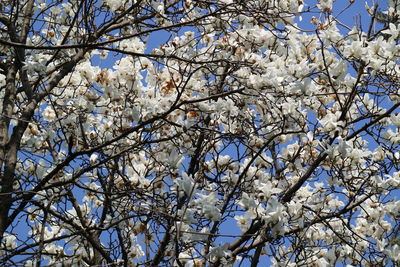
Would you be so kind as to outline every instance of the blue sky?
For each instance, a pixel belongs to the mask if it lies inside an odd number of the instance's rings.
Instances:
[[[351,27],[354,25],[361,25],[365,32],[369,23],[369,17],[365,9],[365,1],[356,0],[354,4],[348,6],[349,1],[345,0],[336,0],[335,7],[333,14],[339,14],[344,8],[348,7],[344,12],[337,17],[343,24]],[[148,52],[169,40],[172,37],[166,32],[155,32],[150,35],[148,39],[148,44],[146,52]],[[221,233],[224,234],[238,234],[236,225],[236,222],[232,220],[225,223]],[[310,30],[316,27],[310,23],[311,19],[311,15],[304,15],[302,21],[297,22],[300,27]],[[112,67],[116,58],[112,57],[111,52],[107,59],[97,62],[103,67]],[[271,263],[268,257],[262,257],[260,260],[260,266],[267,266]],[[223,237],[219,240],[221,243],[225,242],[229,242],[233,239]],[[249,262],[244,261],[241,266],[249,266]],[[371,7],[374,1],[367,1]],[[387,1],[378,1],[383,5]],[[343,31],[346,31],[345,27],[342,27]],[[97,63],[95,59],[94,63]]]
[[[349,1],[343,0],[334,2],[334,9],[333,14],[343,24],[350,27],[357,25],[362,27],[363,31],[367,31],[370,19],[365,8],[365,3],[368,2],[369,6],[373,6],[373,1],[363,1],[357,0],[351,5],[349,5]],[[148,40],[146,52],[148,52],[169,40],[173,39],[174,36],[170,36],[168,32],[153,32],[148,38]],[[220,232],[222,234],[239,234],[238,229],[234,220],[224,222]],[[301,28],[308,30],[314,30],[316,26],[311,24],[311,20],[312,14],[308,14],[303,16],[301,21],[296,21]],[[261,257],[259,265],[262,266],[267,266],[271,264],[270,258],[265,256]],[[234,239],[228,237],[224,237],[217,240],[222,244],[225,242],[230,242]],[[114,62],[110,57],[103,62],[102,62],[106,67],[109,61],[111,67]],[[237,266],[249,266],[249,261],[245,260],[242,262],[235,265]],[[349,30],[344,27],[338,26],[343,32],[347,32]],[[385,4],[384,1],[380,1],[382,5]],[[313,32],[308,33],[313,35]],[[309,3],[313,1],[306,1]]]

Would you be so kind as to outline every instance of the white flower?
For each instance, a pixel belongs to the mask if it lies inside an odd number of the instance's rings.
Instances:
[[[269,200],[268,205],[265,211],[266,215],[263,218],[266,223],[272,222],[273,223],[277,223],[281,221],[286,213],[285,211],[285,207],[275,198],[277,197],[273,197]]]
[[[344,51],[344,54],[349,57],[353,57],[357,59],[362,59],[365,55],[367,51],[367,50],[365,47],[363,42],[361,41],[355,41],[346,46],[346,47]]]
[[[177,149],[173,149],[169,155],[168,157],[167,155],[166,161],[170,166],[172,168],[179,168],[184,160],[184,158],[179,152]]]
[[[185,251],[184,252],[180,252],[178,257],[180,262],[182,263],[180,264],[185,264],[185,267],[187,266],[190,266],[190,261],[188,260],[192,259],[192,257],[189,252]],[[175,261],[173,266],[175,267],[179,266],[177,262]],[[188,264],[189,262],[189,265]]]
[[[144,256],[144,253],[140,245],[138,243],[137,245],[136,236],[131,236],[131,242],[132,244],[130,248],[128,253],[128,257],[131,259],[138,259]]]
[[[379,250],[382,251],[384,250],[388,243],[386,240],[377,240],[377,245]]]
[[[323,129],[325,132],[329,132],[333,134],[335,130],[338,130],[338,127],[344,124],[342,123],[344,122],[339,121],[339,118],[340,114],[338,113],[329,113],[324,116],[324,117],[320,119],[320,123],[323,125]]]
[[[256,203],[254,199],[249,196],[245,191],[242,195],[242,197],[238,204],[243,207],[243,208],[247,210],[251,208],[255,208],[256,207]]]
[[[14,249],[17,245],[16,241],[15,243],[16,237],[17,236],[13,235],[6,234],[4,235],[5,247],[8,249]]]
[[[96,164],[98,160],[99,157],[98,156],[96,153],[93,153],[90,157],[90,163],[92,164]]]
[[[400,28],[398,25],[396,28],[396,25],[392,23],[390,23],[389,28],[390,29],[387,29],[381,32],[384,34],[386,34],[391,35],[390,39],[397,39],[399,37],[400,33]]]
[[[339,31],[339,30],[336,25],[336,23],[332,22],[325,26],[324,24],[324,30],[321,30],[321,34],[320,35],[322,40],[324,40],[327,44],[332,43],[336,43],[344,38],[342,36]]]
[[[217,194],[216,192],[212,192],[207,195],[203,194],[197,194],[200,198],[195,201],[195,203],[201,207],[202,212],[206,218],[212,221],[219,221],[221,218],[221,214],[219,209],[217,206],[218,199],[217,198]]]
[[[191,177],[190,178],[186,172],[183,172],[182,176],[182,180],[178,180],[177,183],[180,190],[183,190],[186,196],[190,196],[193,195],[195,185],[194,181]]]
[[[24,267],[33,267],[37,265],[35,264],[34,263],[34,262],[30,260],[29,260],[24,263]]]
[[[331,266],[331,264],[329,264],[329,262],[324,258],[318,258],[318,260],[317,258],[315,262],[314,262],[316,266],[325,267]]]
[[[208,256],[211,257],[215,257],[219,258],[228,257],[226,258],[230,257],[231,253],[231,251],[227,248],[229,247],[229,243],[225,243],[224,245],[216,247],[213,247],[211,248]]]
[[[307,77],[300,83],[298,89],[300,89],[301,93],[305,95],[308,95],[314,92],[315,88],[315,86],[311,79]]]
[[[319,4],[317,6],[322,10],[325,12],[331,12],[332,10],[332,0],[319,0]]]
[[[6,76],[2,74],[0,74],[0,88],[6,85]]]
[[[43,112],[42,115],[44,120],[51,122],[56,118],[56,114],[52,107],[48,106],[47,106]]]
[[[121,0],[105,0],[105,3],[111,11],[115,12],[116,11],[125,4],[125,1]]]
[[[400,113],[396,114],[392,114],[390,120],[391,118],[391,120],[393,124],[394,125],[398,127],[400,127]]]
[[[237,222],[237,225],[243,232],[247,230],[248,229],[250,224],[251,218],[247,212],[245,215],[238,215],[234,216],[234,218]]]
[[[379,145],[378,149],[377,147],[373,153],[373,160],[377,161],[381,161],[384,160],[386,155],[384,150]]]
[[[265,199],[267,200],[274,194],[278,194],[282,192],[282,189],[277,188],[273,186],[273,184],[269,181],[265,183],[260,183],[258,186],[259,189],[262,193]]]
[[[165,8],[163,4],[161,3],[160,2],[156,9],[158,13],[161,13],[159,14],[164,15],[164,12]]]
[[[85,78],[90,82],[95,82],[97,77],[97,75],[100,71],[100,69],[101,68],[92,66],[90,62],[89,61],[85,61],[78,65],[77,64],[76,70],[81,76]]]
[[[398,188],[400,184],[400,172],[398,171],[399,172],[394,172],[392,176],[388,175],[385,176],[389,178],[388,179],[387,178],[386,183],[395,188]]]
[[[388,256],[393,260],[396,261],[400,261],[400,248],[396,243],[394,246],[389,249],[386,249],[385,251]]]
[[[130,52],[139,53],[143,53],[145,48],[145,46],[143,42],[138,38],[131,38],[133,39],[125,40],[121,41],[120,45],[119,45],[122,50]]]

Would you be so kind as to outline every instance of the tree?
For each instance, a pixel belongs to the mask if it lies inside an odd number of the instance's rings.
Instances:
[[[386,9],[370,3],[362,20],[369,27],[346,25],[339,20],[356,1],[351,1],[343,8],[332,6],[332,0],[321,0],[314,6],[311,1],[161,0],[84,0],[80,1],[2,0],[0,6],[0,92],[2,101],[0,123],[1,192],[0,197],[0,262],[9,266],[193,266],[265,265],[266,260],[278,266],[333,266],[338,263],[366,266],[380,266],[400,263],[398,241],[400,206],[398,199],[400,182],[400,114],[399,23],[400,12],[397,1],[390,1]],[[378,23],[377,14],[386,15],[392,22]]]

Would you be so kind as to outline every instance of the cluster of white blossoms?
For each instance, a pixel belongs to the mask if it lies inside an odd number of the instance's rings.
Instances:
[[[90,7],[80,1],[73,0],[59,5],[38,0],[32,12],[38,16],[24,45],[0,54],[0,95],[3,99],[1,130],[12,142],[20,135],[19,146],[1,145],[18,150],[15,164],[1,166],[16,177],[11,183],[2,183],[2,194],[11,196],[14,202],[7,213],[16,220],[0,232],[0,261],[11,262],[14,258],[27,266],[64,263],[73,266],[88,266],[106,264],[185,266],[231,266],[243,261],[261,262],[265,254],[274,266],[332,266],[336,264],[370,266],[400,263],[400,210],[397,198],[400,187],[400,92],[400,8],[390,1],[386,11],[367,9],[372,17],[378,13],[391,20],[381,24],[373,20],[367,33],[357,26],[346,27],[336,16],[341,11],[332,0],[308,1],[296,0],[214,1],[212,5],[202,1],[130,1],[102,0]],[[0,38],[12,43],[18,39],[0,32]],[[3,68],[9,62],[15,62],[16,74]],[[17,223],[30,229],[22,235]],[[153,40],[168,34],[167,42]],[[307,22],[303,19],[316,13],[320,14]],[[301,30],[303,26],[314,27],[312,31]],[[5,7],[6,16],[14,11]]]

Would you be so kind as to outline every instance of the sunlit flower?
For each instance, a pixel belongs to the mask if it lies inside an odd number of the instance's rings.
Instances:
[[[52,122],[56,118],[56,114],[53,108],[49,106],[47,106],[44,110],[42,114],[43,118],[47,121]]]

